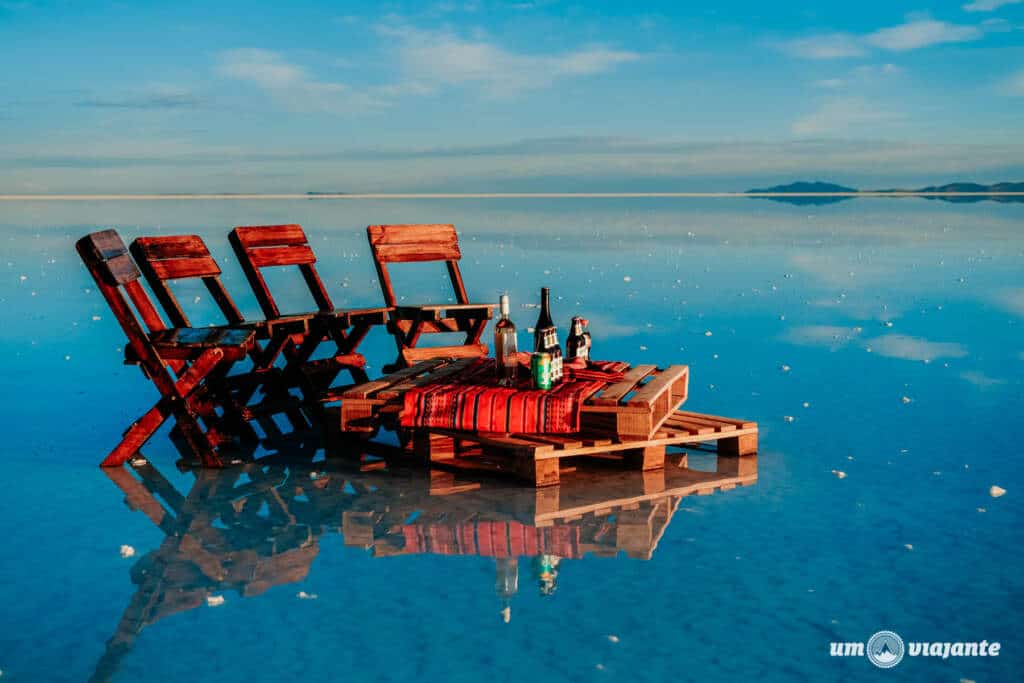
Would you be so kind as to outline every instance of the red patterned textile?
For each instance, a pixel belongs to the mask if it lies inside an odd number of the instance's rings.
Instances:
[[[577,369],[567,365],[567,378],[554,388],[548,391],[531,389],[529,374],[521,372],[516,388],[497,386],[493,359],[485,358],[476,361],[461,372],[438,382],[411,389],[405,393],[401,422],[403,427],[422,427],[484,432],[531,434],[536,433],[574,433],[580,430],[580,408],[584,400],[608,383],[620,380],[627,363],[593,362]]]

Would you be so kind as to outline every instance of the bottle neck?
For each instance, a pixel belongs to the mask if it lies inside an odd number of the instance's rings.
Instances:
[[[553,326],[553,322],[550,311],[550,292],[549,288],[542,288],[541,293],[541,310],[538,322],[538,327],[548,327]]]

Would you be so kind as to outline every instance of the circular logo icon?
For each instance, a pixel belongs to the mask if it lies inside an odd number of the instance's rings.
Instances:
[[[891,631],[879,631],[870,638],[866,647],[868,659],[876,666],[882,668],[891,668],[897,665],[904,657],[904,643],[898,634]]]

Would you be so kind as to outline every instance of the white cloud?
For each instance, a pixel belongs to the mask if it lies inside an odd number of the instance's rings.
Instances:
[[[785,41],[779,45],[783,51],[794,56],[811,59],[831,59],[863,56],[866,52],[858,37],[850,34],[842,33],[831,33]]]
[[[972,2],[962,5],[963,10],[969,12],[990,12],[1007,5],[1018,4],[1023,0],[973,0]]]
[[[1013,288],[1011,289],[1005,289],[998,293],[996,300],[997,304],[1004,309],[1017,315],[1024,317],[1024,288]]]
[[[988,388],[1003,385],[1007,383],[1007,379],[991,377],[980,371],[967,371],[960,373],[960,377],[964,380],[980,388]]]
[[[982,37],[984,33],[978,26],[959,25],[931,19],[916,19],[903,24],[878,30],[865,37],[865,41],[872,46],[891,51],[904,51],[917,49],[938,44],[974,41]]]
[[[962,345],[952,342],[934,342],[923,338],[919,338],[906,335],[892,334],[875,338],[868,341],[874,352],[884,356],[908,360],[929,361],[941,358],[960,358],[967,355],[967,351]]]
[[[1015,96],[1024,96],[1024,68],[1010,75],[999,84],[998,91],[1004,95]]]
[[[875,49],[899,52],[917,49],[939,44],[965,42],[977,40],[984,36],[986,31],[1006,30],[990,20],[979,26],[955,24],[925,17],[911,16],[905,23],[880,29],[864,35],[837,32],[808,36],[781,42],[776,44],[779,49],[793,56],[810,59],[833,59],[865,56]]]
[[[825,136],[835,134],[856,133],[859,129],[901,119],[901,114],[884,110],[858,97],[832,97],[823,101],[817,110],[798,119],[790,126],[793,134],[802,137]]]
[[[404,80],[426,89],[442,86],[478,86],[491,97],[506,97],[531,89],[547,87],[557,80],[605,73],[619,65],[640,59],[641,55],[635,52],[596,46],[550,55],[540,55],[514,52],[482,39],[467,39],[448,31],[426,31],[405,25],[385,25],[378,28],[379,34],[398,41],[398,56]]]
[[[384,106],[387,102],[373,92],[355,89],[345,84],[322,81],[310,75],[305,68],[288,62],[281,54],[269,50],[254,48],[231,49],[220,53],[216,70],[219,75],[251,84],[263,90],[284,106],[295,111],[313,111],[337,113],[350,113]]]
[[[809,325],[796,327],[789,330],[780,338],[784,341],[795,345],[826,346],[835,351],[851,342],[860,335],[862,329],[835,326],[817,325]]]

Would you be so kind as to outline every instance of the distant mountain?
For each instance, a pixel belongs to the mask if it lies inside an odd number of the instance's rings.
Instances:
[[[1024,182],[1004,182],[988,185],[966,182],[956,182],[938,186],[931,186],[915,191],[933,193],[937,192],[960,193],[966,192],[973,193],[1000,192],[1024,192]],[[971,203],[990,200],[1000,202],[1024,202],[1024,196],[990,196],[980,195],[978,196],[929,196],[924,198],[935,199],[955,203]]]
[[[859,190],[832,183],[817,181],[810,182],[804,181],[797,181],[790,184],[775,186],[769,188],[748,190],[747,194],[795,194],[818,193],[825,195],[832,193],[855,193]],[[775,201],[797,205],[822,205],[840,202],[853,197],[833,196],[824,196],[818,197],[798,196],[788,197],[776,196],[766,198]]]
[[[774,186],[769,188],[748,190],[747,194],[796,194],[819,193],[825,195],[832,193],[853,193],[866,192],[889,193],[983,193],[1024,192],[1024,182],[1002,182],[989,185],[969,182],[956,182],[938,186],[930,186],[914,190],[896,188],[876,190],[860,190],[826,182],[816,181],[798,181],[789,184]],[[935,199],[956,203],[968,203],[982,201],[1015,202],[1024,202],[1024,196],[1004,196],[979,194],[978,196],[926,196],[925,199]],[[823,196],[819,197],[797,196],[790,197],[779,196],[766,198],[773,200],[798,205],[819,205],[839,202],[852,197]]]
[[[832,183],[817,181],[799,181],[788,184],[775,186],[763,189],[752,189],[747,191],[747,193],[854,193],[860,191],[854,188],[851,188]]]

